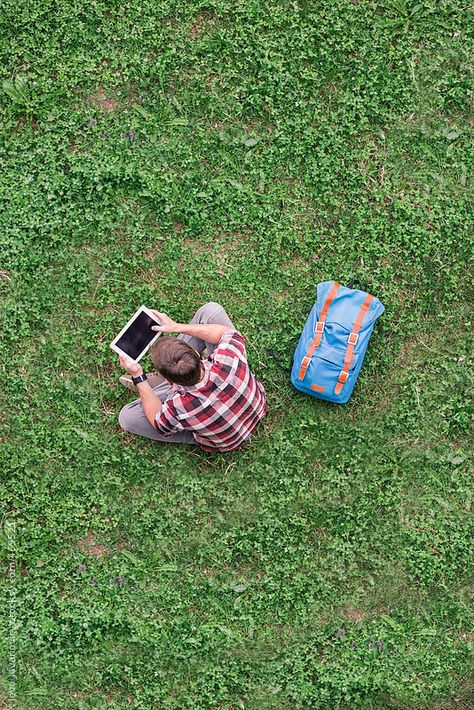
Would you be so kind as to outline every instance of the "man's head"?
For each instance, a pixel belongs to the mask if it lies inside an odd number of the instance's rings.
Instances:
[[[201,378],[201,360],[199,354],[189,345],[182,340],[172,336],[160,337],[150,349],[150,353],[154,367],[169,381],[181,385],[188,386],[196,384]]]

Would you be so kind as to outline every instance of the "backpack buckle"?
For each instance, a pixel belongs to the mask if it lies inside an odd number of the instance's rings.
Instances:
[[[357,333],[351,332],[348,339],[348,344],[354,346],[357,344],[359,338],[359,334]]]
[[[320,334],[322,334],[325,326],[324,321],[318,321],[316,324],[315,333]]]
[[[304,356],[301,363],[301,367],[302,367],[306,369],[308,366],[311,360],[311,358],[307,356]]]
[[[338,380],[340,383],[345,384],[347,381],[349,377],[349,372],[344,370],[343,369],[340,373]]]

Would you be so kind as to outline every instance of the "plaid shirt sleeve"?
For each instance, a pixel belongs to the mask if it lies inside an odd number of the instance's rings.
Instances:
[[[171,398],[164,402],[160,411],[156,416],[155,421],[155,427],[160,434],[164,436],[169,436],[178,431],[183,431],[184,428],[179,420],[176,408]]]
[[[214,363],[229,365],[229,360],[236,359],[239,361],[247,363],[247,358],[245,346],[245,338],[239,331],[226,331],[223,335],[218,344],[216,349],[209,359]]]

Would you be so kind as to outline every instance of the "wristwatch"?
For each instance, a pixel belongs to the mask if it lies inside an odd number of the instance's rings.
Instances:
[[[132,377],[132,381],[135,386],[142,382],[146,381],[147,380],[147,376],[146,373],[142,373],[141,375],[134,377]]]

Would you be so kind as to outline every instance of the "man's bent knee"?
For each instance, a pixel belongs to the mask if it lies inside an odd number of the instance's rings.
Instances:
[[[121,410],[119,414],[118,420],[121,428],[126,431],[131,431],[131,419],[129,407],[130,406],[126,405]]]
[[[208,302],[199,308],[197,312],[196,311],[196,316],[204,316],[207,318],[218,313],[220,311],[224,310],[223,306],[216,302]]]

